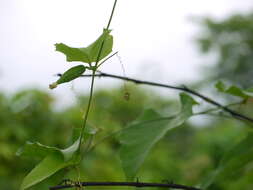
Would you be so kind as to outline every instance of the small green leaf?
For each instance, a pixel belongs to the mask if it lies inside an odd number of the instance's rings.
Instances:
[[[57,81],[57,84],[65,83],[73,80],[79,77],[85,72],[86,68],[86,67],[82,65],[78,65],[78,66],[73,67],[68,70],[65,72],[64,73]]]
[[[184,123],[192,114],[192,106],[197,103],[190,97],[185,93],[180,94],[181,104],[182,104],[180,113],[179,113],[172,117],[168,118],[163,117],[159,114],[152,110],[147,110],[135,121],[123,130],[120,136],[120,141],[122,145],[120,149],[120,157],[123,169],[128,179],[133,179],[133,178],[144,161],[148,153],[153,146],[165,135],[167,131],[180,125]]]
[[[253,97],[253,91],[252,93],[251,89],[245,90],[233,85],[228,87],[228,86],[225,85],[222,81],[218,81],[215,85],[215,87],[216,87],[218,91],[228,94],[242,98],[246,99],[250,97]]]
[[[76,164],[80,161],[80,156],[78,153],[79,141],[79,137],[71,146],[65,149],[59,149],[55,147],[51,147],[43,145],[39,143],[32,143],[28,142],[22,149],[18,151],[17,155],[32,156],[37,156],[41,158],[44,157],[44,159],[25,177],[23,181],[21,186],[21,190],[25,189],[42,181],[48,177],[49,177],[61,169]]]
[[[238,178],[243,176],[238,175],[239,171],[243,169],[243,168],[247,166],[247,164],[253,161],[253,133],[249,133],[248,136],[236,145],[224,155],[217,168],[211,175],[207,177],[203,183],[202,182],[201,188],[206,189],[212,184],[213,184],[218,181],[223,180],[230,177],[235,176]]]
[[[59,85],[57,84],[61,84],[64,83],[69,82],[79,77],[85,72],[86,68],[86,67],[82,65],[78,65],[78,66],[73,67],[68,70],[65,72],[64,73],[57,81],[49,85],[49,88],[52,89],[56,88]]]
[[[90,64],[90,63],[99,61],[104,58],[112,52],[113,40],[112,34],[111,36],[110,34],[111,30],[104,29],[103,32],[98,39],[87,47],[83,48],[73,48],[66,45],[62,43],[58,44],[55,44],[56,48],[56,51],[58,51],[65,54],[67,59],[67,61],[71,62],[72,61],[78,61]],[[103,43],[103,48],[100,55],[98,60],[99,51]]]
[[[226,90],[226,86],[225,85],[222,81],[218,81],[215,85],[215,86],[217,89],[218,90],[221,92],[224,92]]]

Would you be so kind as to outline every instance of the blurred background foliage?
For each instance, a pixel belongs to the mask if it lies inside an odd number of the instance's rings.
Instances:
[[[83,114],[88,99],[87,95],[79,95],[74,104],[66,108],[55,111],[55,99],[47,93],[37,89],[27,89],[7,96],[3,91],[0,96],[0,189],[17,190],[23,178],[34,166],[39,160],[14,156],[15,152],[27,141],[38,141],[44,144],[65,148],[73,142],[74,130],[81,126]],[[185,123],[184,125],[170,131],[163,140],[154,147],[145,162],[138,175],[139,181],[149,181],[160,182],[164,180],[190,185],[199,184],[212,171],[216,168],[223,154],[246,135],[249,128],[244,124],[233,119],[218,117],[204,117],[207,121],[198,123],[197,127],[193,124],[198,121]],[[92,139],[91,150],[87,152],[81,166],[81,179],[88,181],[124,181],[124,176],[117,153],[119,149],[118,131],[130,123],[147,108],[152,108],[166,116],[170,115],[176,112],[179,106],[178,97],[165,97],[144,88],[129,85],[130,101],[124,99],[125,89],[121,87],[107,90],[102,89],[95,92],[93,104],[88,124],[91,129],[97,131],[95,136],[86,136]],[[253,15],[236,15],[222,21],[217,21],[210,18],[203,19],[202,26],[204,30],[197,41],[203,53],[215,53],[217,57],[217,64],[214,64],[208,74],[213,80],[224,79],[232,83],[238,84],[244,87],[251,87],[253,70],[252,64],[253,58]],[[247,167],[235,178],[229,178],[212,185],[209,189],[216,190],[225,190],[252,189],[253,174],[252,165]],[[49,186],[56,185],[64,178],[76,179],[79,173],[74,167],[58,172],[55,176],[29,189],[48,189]]]
[[[208,74],[211,79],[224,79],[230,81],[235,84],[238,84],[245,88],[250,87],[253,81],[253,71],[252,67],[253,53],[253,14],[252,13],[248,14],[237,14],[223,20],[212,19],[208,17],[201,20],[202,32],[198,38],[197,41],[201,51],[206,54],[211,54],[216,56],[216,61],[217,63],[212,66],[208,68]],[[212,70],[210,73],[210,69]]]

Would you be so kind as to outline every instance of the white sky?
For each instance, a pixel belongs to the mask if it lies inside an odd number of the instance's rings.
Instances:
[[[54,51],[54,44],[61,42],[71,46],[84,47],[96,39],[102,33],[102,28],[106,26],[113,2],[113,0],[0,0],[0,90],[14,91],[24,87],[39,87],[47,90],[48,84],[56,80],[53,75],[67,69],[76,64],[66,62],[63,54]],[[247,12],[253,8],[253,0],[175,0],[119,0],[111,26],[114,39],[114,51],[119,51],[127,76],[171,84],[187,82],[198,78],[199,74],[198,67],[206,61],[198,53],[192,39],[197,34],[198,26],[190,21],[190,16],[200,16],[209,15],[221,18],[235,12]],[[108,63],[103,66],[102,70],[111,73],[122,74],[121,66],[115,56]],[[87,89],[90,81],[78,78],[74,88]],[[66,95],[72,85],[63,85],[55,89],[53,93]],[[113,80],[101,80],[97,81],[98,87],[113,84]]]

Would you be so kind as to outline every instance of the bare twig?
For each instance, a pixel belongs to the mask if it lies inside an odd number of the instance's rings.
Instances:
[[[186,92],[187,93],[191,94],[198,97],[211,104],[219,108],[225,112],[229,113],[231,116],[239,120],[246,121],[253,123],[253,118],[251,118],[247,116],[237,112],[229,108],[210,98],[198,92],[191,89],[186,86],[175,86],[169,85],[153,82],[135,79],[133,78],[125,77],[117,75],[110,74],[101,72],[97,72],[99,73],[94,76],[97,77],[105,77],[118,79],[127,81],[132,82],[136,84],[140,84],[153,86],[160,87],[177,90]],[[93,75],[83,75],[80,77],[90,77]],[[61,76],[61,74],[58,74],[58,76]]]
[[[70,188],[78,187],[83,186],[83,187],[86,186],[123,186],[142,187],[155,187],[170,188],[188,190],[201,190],[198,188],[192,187],[178,184],[170,183],[150,183],[132,182],[76,182],[78,183],[64,185],[60,185],[48,188],[51,190],[54,190]]]

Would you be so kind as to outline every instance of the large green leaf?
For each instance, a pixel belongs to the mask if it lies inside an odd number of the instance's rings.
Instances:
[[[19,156],[20,155],[29,156],[35,156],[44,157],[44,159],[25,177],[23,181],[21,186],[21,190],[28,188],[42,181],[55,173],[59,170],[72,165],[77,164],[80,160],[80,156],[78,153],[79,139],[77,139],[71,146],[65,149],[60,149],[53,147],[46,146],[39,143],[32,143],[28,142],[24,147],[24,148],[18,151]]]
[[[218,91],[228,94],[242,98],[246,98],[253,97],[253,93],[252,89],[249,89],[245,90],[233,85],[231,86],[226,86],[222,81],[218,81],[215,85],[215,86],[218,90]]]
[[[113,39],[112,35],[110,35],[111,30],[104,29],[103,32],[98,39],[87,47],[83,48],[76,48],[70,47],[62,43],[56,44],[55,43],[56,49],[56,51],[62,52],[66,55],[67,61],[71,62],[72,61],[78,61],[91,64],[90,63],[99,61],[107,56],[107,55],[111,53],[113,44]],[[103,48],[100,55],[98,60],[99,51],[103,43]]]
[[[123,169],[128,179],[132,179],[133,178],[144,161],[145,158],[150,150],[154,145],[156,143],[165,135],[167,131],[184,123],[192,114],[192,106],[197,103],[190,97],[185,93],[180,94],[180,98],[182,106],[181,107],[181,111],[176,115],[169,118],[164,118],[159,114],[152,110],[147,110],[135,121],[123,130],[120,136],[120,141],[122,145],[120,149],[120,157],[122,164]]]
[[[64,160],[60,154],[52,154],[48,156],[47,156],[30,172],[24,179],[21,186],[21,190],[23,190],[32,186],[42,181],[55,173],[59,170],[67,166],[68,166],[68,162],[64,162]]]
[[[205,179],[201,186],[201,188],[206,189],[212,184],[213,184],[218,181],[223,180],[230,177],[236,176],[238,178],[243,176],[238,173],[248,164],[253,162],[253,133],[249,133],[248,136],[236,145],[224,155],[219,165],[215,171],[209,176]]]

